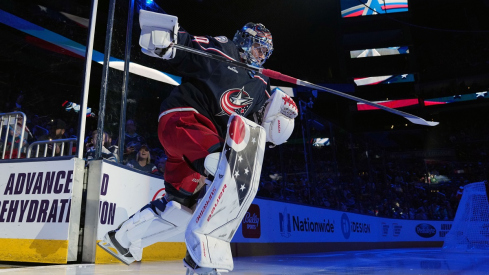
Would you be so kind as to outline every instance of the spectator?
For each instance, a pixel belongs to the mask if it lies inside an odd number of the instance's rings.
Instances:
[[[102,159],[106,159],[109,161],[118,162],[118,147],[115,145],[111,145],[111,139],[108,133],[104,132],[103,135],[101,155]],[[91,141],[87,146],[87,150],[86,159],[89,161],[94,159],[95,157],[96,146],[96,142],[98,134],[98,130],[96,130],[92,132],[92,136]]]
[[[161,156],[158,161],[157,164],[157,170],[158,170],[156,174],[160,176],[164,177],[164,172],[167,160],[167,157],[165,156]]]
[[[142,144],[136,156],[136,160],[131,160],[127,165],[127,166],[143,171],[147,173],[153,174],[157,173],[158,170],[155,165],[151,163],[150,150],[147,144]]]
[[[66,124],[63,120],[59,119],[54,119],[56,120],[51,121],[50,126],[49,133],[50,134],[41,136],[38,140],[41,141],[50,141],[64,138],[64,134],[66,130]],[[61,154],[61,144],[56,142],[55,147],[55,156],[60,156]],[[47,156],[52,156],[53,144],[48,144]],[[70,155],[68,146],[65,146],[64,149],[63,156]]]
[[[23,116],[19,114],[17,117],[17,122],[11,118],[12,124],[7,124],[8,118],[5,118],[5,125],[2,130],[2,135],[0,138],[0,147],[3,153],[3,147],[5,139],[4,135],[8,135],[6,136],[7,142],[5,152],[6,152],[4,158],[6,159],[10,158],[10,152],[12,149],[12,158],[17,158],[18,154],[18,150],[22,142],[22,150],[19,158],[25,158],[26,154],[27,148],[29,144],[27,140],[30,133],[27,127],[25,127],[26,131],[25,130],[24,137],[21,143],[22,126],[23,122]]]
[[[133,160],[135,160],[137,155],[140,150],[142,144],[147,144],[144,138],[136,132],[137,128],[136,122],[133,120],[127,120],[125,129],[126,131],[124,141],[124,155],[123,160],[124,164],[126,164]]]

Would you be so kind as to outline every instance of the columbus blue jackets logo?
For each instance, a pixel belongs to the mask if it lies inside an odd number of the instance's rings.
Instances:
[[[228,90],[221,95],[220,103],[222,111],[216,115],[220,116],[227,115],[231,115],[232,113],[236,113],[242,116],[245,116],[248,110],[252,104],[253,100],[250,96],[244,89],[245,88],[237,89],[236,88]]]

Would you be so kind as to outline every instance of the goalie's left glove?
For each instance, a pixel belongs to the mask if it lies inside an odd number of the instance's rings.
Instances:
[[[265,129],[267,137],[265,141],[278,145],[285,143],[292,134],[294,127],[294,119],[298,114],[298,109],[293,99],[278,88],[275,88],[273,94],[265,103],[265,110],[263,115],[263,119],[261,124]]]

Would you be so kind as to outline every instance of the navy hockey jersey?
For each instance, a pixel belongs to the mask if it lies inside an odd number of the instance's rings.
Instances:
[[[160,110],[160,117],[166,113],[178,110],[194,110],[210,119],[216,127],[220,136],[224,138],[229,117],[233,112],[252,119],[250,115],[258,111],[270,96],[270,89],[269,78],[258,73],[254,74],[242,68],[234,66],[232,64],[211,59],[198,55],[178,50],[175,57],[167,61],[182,77],[182,84],[176,87],[162,104]],[[204,36],[193,36],[181,30],[178,35],[178,44],[194,48],[241,62],[238,48],[234,42],[223,36],[216,37]]]

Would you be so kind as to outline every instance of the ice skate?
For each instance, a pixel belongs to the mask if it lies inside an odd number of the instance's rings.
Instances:
[[[191,275],[195,274],[200,275],[218,275],[222,273],[226,273],[229,271],[224,269],[209,268],[201,267],[196,264],[191,257],[187,252],[186,256],[183,260],[184,266],[187,268],[186,275]]]
[[[130,253],[128,248],[126,248],[122,247],[115,237],[116,230],[113,231],[109,231],[104,237],[102,241],[98,242],[98,245],[107,252],[125,264],[128,265],[135,261],[135,260]]]

